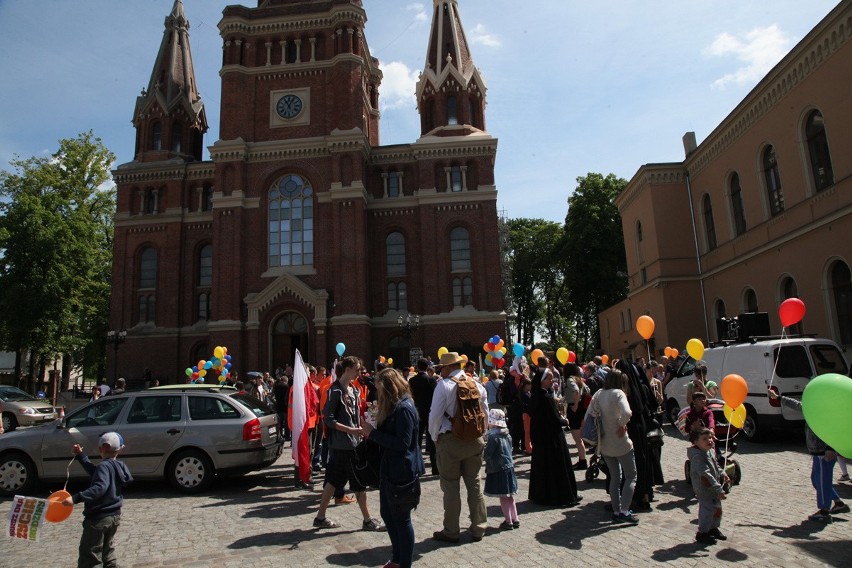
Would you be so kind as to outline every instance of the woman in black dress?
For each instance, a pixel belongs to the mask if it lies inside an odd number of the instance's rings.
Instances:
[[[551,389],[553,378],[547,366],[547,357],[541,357],[538,362],[538,367],[533,379],[530,406],[532,451],[528,499],[540,505],[550,505],[564,507],[570,507],[578,504],[582,498],[577,495],[577,486],[563,427],[567,425],[566,419],[560,416]]]

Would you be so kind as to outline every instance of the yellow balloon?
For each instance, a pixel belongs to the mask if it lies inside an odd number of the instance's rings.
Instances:
[[[740,404],[737,408],[732,408],[726,403],[723,408],[724,415],[731,425],[736,428],[742,428],[747,414],[744,404]]]
[[[220,346],[216,346],[214,349],[214,355],[217,359],[221,359],[224,358],[225,354],[223,348]]]
[[[387,361],[388,365],[393,365],[393,358],[388,358]]]
[[[207,371],[206,370],[202,368],[203,369],[199,369],[198,374],[201,377],[205,377],[207,373]]]
[[[701,359],[703,355],[705,349],[703,344],[700,339],[695,338],[691,338],[687,343],[686,349],[689,356],[696,360],[696,361]]]
[[[448,349],[445,347],[440,347],[437,353],[439,360],[444,354],[448,353]]]
[[[565,347],[559,347],[556,352],[556,357],[561,364],[564,365],[568,362],[569,352]]]

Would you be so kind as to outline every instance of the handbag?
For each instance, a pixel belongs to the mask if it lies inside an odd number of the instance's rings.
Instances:
[[[354,474],[358,482],[363,486],[367,488],[375,488],[379,486],[380,479],[379,477],[382,449],[378,444],[368,439],[364,439],[355,447],[355,459],[353,465]]]
[[[599,415],[600,411],[597,404],[597,399],[598,393],[595,393],[591,400],[582,423],[580,432],[583,442],[591,446],[598,446],[601,434],[601,427]]]
[[[649,446],[660,447],[664,445],[664,432],[658,421],[656,419],[652,419],[652,428],[647,432],[647,439]]]
[[[421,495],[421,488],[419,475],[416,475],[412,481],[402,485],[398,485],[388,481],[386,483],[389,499],[391,505],[395,511],[404,513],[416,509],[419,504]]]

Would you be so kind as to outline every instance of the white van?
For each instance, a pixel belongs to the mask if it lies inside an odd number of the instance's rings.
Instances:
[[[800,399],[803,391],[811,378],[827,373],[852,374],[848,363],[838,346],[830,340],[804,337],[782,339],[778,338],[754,339],[739,343],[724,343],[709,347],[705,350],[702,361],[708,368],[707,381],[714,381],[721,387],[722,379],[729,374],[738,374],[746,380],[748,387],[748,395],[745,402],[747,417],[742,429],[744,434],[749,440],[756,441],[765,437],[772,428],[783,427],[803,428],[804,420],[802,413],[781,406],[780,401],[770,401],[766,391],[771,382],[773,389],[785,396]],[[677,360],[665,386],[667,416],[673,423],[680,409],[686,406],[687,384],[693,380],[693,371],[696,361],[689,356],[683,356]]]

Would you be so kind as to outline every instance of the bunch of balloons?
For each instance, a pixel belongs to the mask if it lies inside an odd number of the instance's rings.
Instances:
[[[564,347],[560,347],[556,352],[556,357],[560,364],[564,365],[567,363],[576,363],[576,354]]]
[[[214,349],[213,356],[208,360],[199,360],[197,364],[185,370],[185,375],[193,380],[203,382],[208,372],[214,371],[219,373],[219,384],[224,383],[230,375],[231,366],[231,356],[227,354],[227,347],[217,345]]]
[[[720,387],[721,394],[725,404],[723,408],[723,412],[730,425],[738,428],[742,428],[747,414],[744,402],[748,393],[748,387],[746,381],[742,376],[735,374],[729,374],[723,378]]]
[[[505,365],[505,355],[507,351],[504,340],[499,337],[499,335],[494,335],[482,346],[486,354],[485,361],[485,365],[501,368]]]
[[[384,356],[380,355],[379,355],[378,359],[379,363],[384,364],[386,363],[389,367],[393,365],[393,358],[385,358]]]

